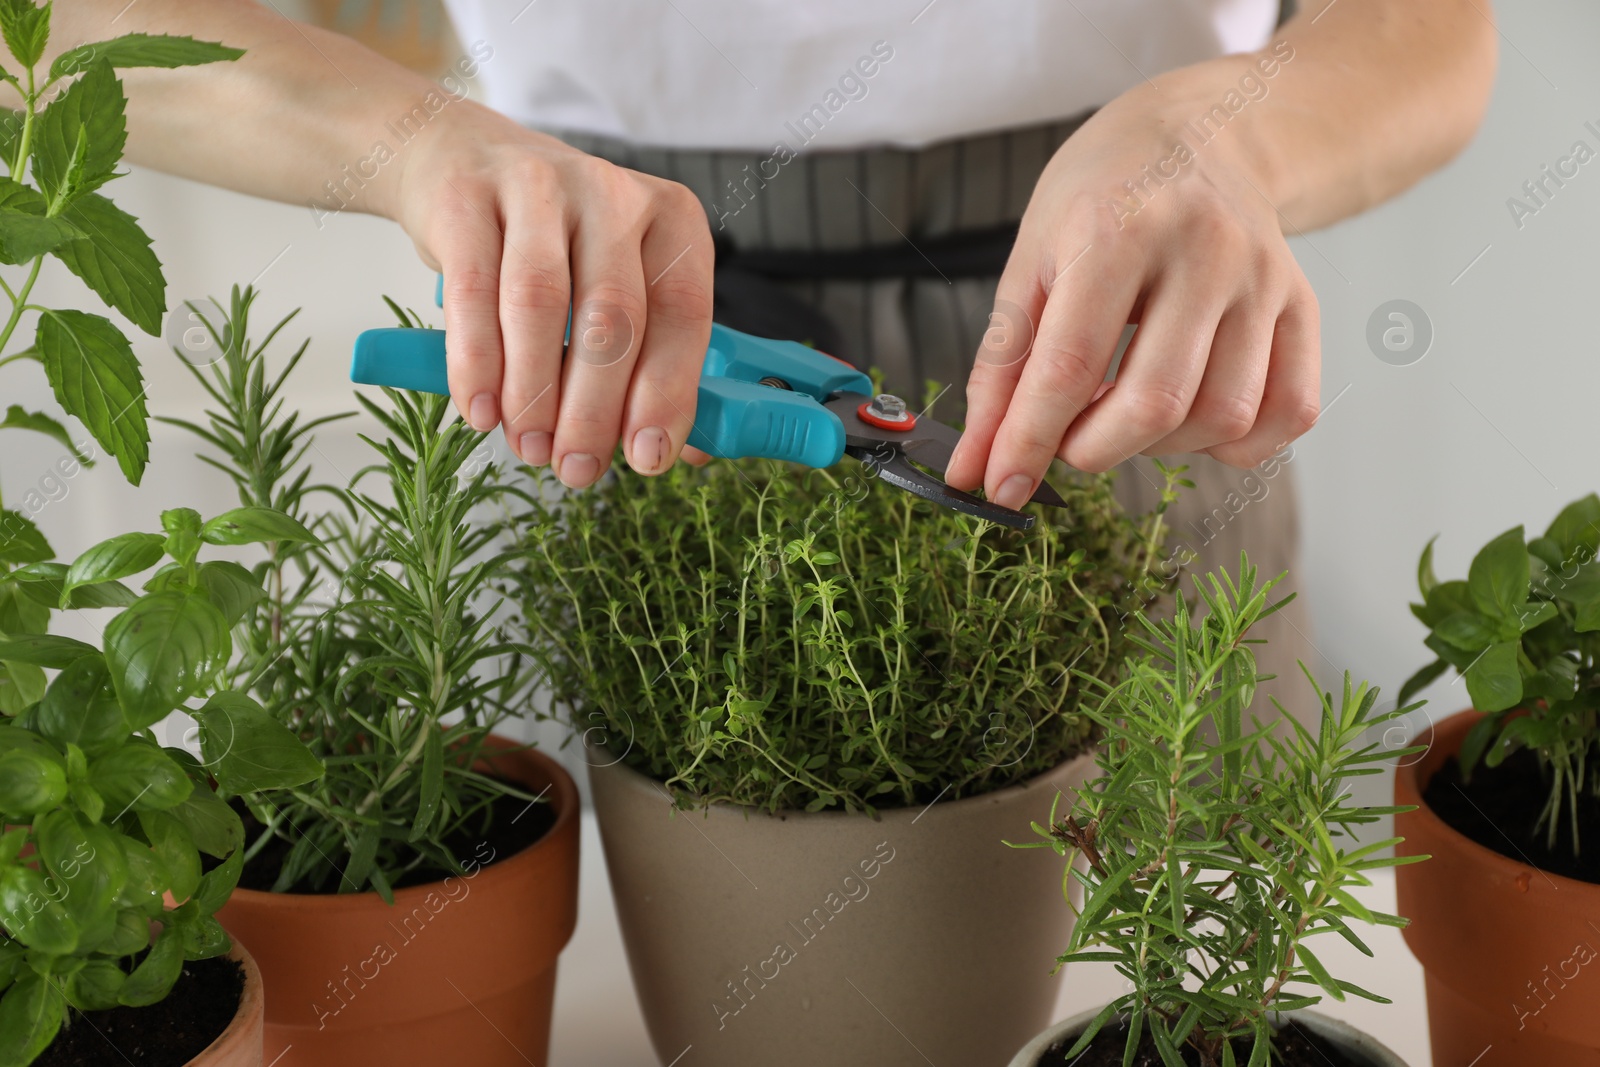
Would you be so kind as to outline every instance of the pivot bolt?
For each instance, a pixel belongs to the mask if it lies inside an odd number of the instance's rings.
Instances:
[[[871,400],[861,403],[856,411],[863,422],[876,428],[904,433],[915,428],[917,416],[908,410],[905,401],[898,396],[891,394],[879,394]]]
[[[879,394],[872,401],[870,407],[871,413],[883,420],[897,422],[906,419],[906,405],[903,399],[893,394]]]

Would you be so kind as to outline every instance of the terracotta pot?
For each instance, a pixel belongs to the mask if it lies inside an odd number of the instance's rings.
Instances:
[[[1403,855],[1430,854],[1431,861],[1397,868],[1398,911],[1412,920],[1403,935],[1425,970],[1434,1067],[1600,1067],[1600,886],[1554,875],[1481,846],[1449,826],[1423,804],[1422,793],[1434,774],[1458,751],[1465,734],[1482,715],[1469,711],[1454,716],[1417,740],[1431,747],[1419,761],[1396,771],[1396,804],[1418,806],[1417,811],[1396,816],[1396,833],[1406,839],[1397,849]]]
[[[238,1010],[230,1025],[201,1053],[189,1061],[188,1067],[263,1067],[264,994],[262,977],[255,960],[236,939],[228,957],[239,961],[244,971],[245,981]]]
[[[546,1062],[558,955],[572,934],[576,920],[580,801],[573,781],[553,760],[533,750],[497,755],[490,767],[536,794],[545,790],[557,821],[542,839],[518,854],[488,863],[469,875],[396,891],[393,908],[375,894],[278,894],[238,889],[217,918],[254,949],[267,988],[266,1059],[280,1067],[332,1067],[470,1064],[474,1067],[519,1067]]]
[[[591,783],[618,915],[638,998],[659,1060],[696,1067],[814,1067],[819,1064],[925,1067],[928,1062],[974,1067],[1002,1067],[1020,1043],[1050,1020],[1060,982],[1049,973],[1067,944],[1074,913],[1062,901],[1063,860],[1049,850],[1013,850],[1003,842],[1032,839],[1030,820],[1046,821],[1054,798],[1094,771],[1093,759],[1086,755],[1018,787],[923,808],[883,811],[878,819],[842,812],[763,814],[724,805],[697,812],[673,811],[662,785],[618,763],[591,769]]]
[[[1293,1021],[1332,1043],[1361,1067],[1408,1067],[1403,1059],[1372,1037],[1341,1021],[1310,1011],[1283,1013],[1282,1019]],[[1044,1031],[1022,1048],[1011,1061],[1009,1067],[1036,1067],[1044,1053],[1059,1043],[1071,1044],[1099,1011],[1091,1010],[1075,1016]],[[1553,1063],[1539,1067],[1557,1067]]]

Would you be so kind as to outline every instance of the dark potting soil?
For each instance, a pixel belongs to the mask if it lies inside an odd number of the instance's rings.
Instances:
[[[245,979],[241,964],[224,956],[186,962],[169,995],[159,1003],[143,1007],[123,1007],[80,1014],[75,1011],[49,1047],[34,1063],[34,1067],[100,1067],[129,1064],[139,1067],[183,1067],[220,1036],[233,1021],[242,997]]]
[[[1580,805],[1578,830],[1582,851],[1575,857],[1571,847],[1571,822],[1565,810],[1555,849],[1547,848],[1547,833],[1537,825],[1551,789],[1535,755],[1527,750],[1519,750],[1494,769],[1481,764],[1473,770],[1470,782],[1464,783],[1458,762],[1453,756],[1434,775],[1423,794],[1427,806],[1447,824],[1480,845],[1520,862],[1529,863],[1547,872],[1591,883],[1600,883],[1600,804],[1591,799]]]
[[[1335,1045],[1311,1031],[1291,1022],[1279,1029],[1277,1047],[1282,1059],[1274,1059],[1274,1067],[1367,1067],[1363,1062],[1352,1058]],[[1069,1060],[1065,1055],[1077,1038],[1047,1050],[1038,1063],[1044,1067],[1122,1067],[1127,1034],[1127,1028],[1106,1026],[1079,1057]],[[1133,1061],[1132,1067],[1165,1067],[1153,1041],[1146,1034]],[[1185,1063],[1191,1067],[1203,1067],[1195,1050],[1186,1047],[1183,1051]],[[1247,1062],[1251,1049],[1236,1046],[1235,1055],[1239,1063]]]
[[[477,822],[446,839],[445,843],[461,863],[486,852],[494,857],[489,865],[503,861],[531,846],[543,838],[555,824],[557,814],[550,803],[543,801],[530,805],[528,801],[510,795],[501,795],[491,801],[489,825],[481,829]],[[248,889],[271,891],[292,843],[277,836],[245,863],[238,885]],[[441,881],[455,873],[434,867],[418,867],[396,881],[395,889]],[[234,800],[234,807],[244,821],[247,841],[253,840],[261,831],[261,825],[241,802]],[[292,893],[322,894],[332,888],[317,888],[303,883],[289,888]]]

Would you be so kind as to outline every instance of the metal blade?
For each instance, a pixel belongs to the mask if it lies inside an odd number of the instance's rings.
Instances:
[[[861,420],[857,412],[859,404],[871,398],[858,394],[843,393],[829,400],[826,405],[842,422],[846,432],[847,446],[859,448],[865,455],[882,453],[886,443],[921,466],[943,476],[962,433],[928,416],[920,416],[910,431],[891,431],[875,427]],[[1041,480],[1030,500],[1049,506],[1066,508],[1066,501],[1045,481]],[[949,493],[961,492],[947,487]]]
[[[1034,524],[1034,517],[993,503],[948,486],[943,481],[913,465],[901,451],[881,444],[870,450],[848,445],[846,450],[880,478],[900,488],[938,504],[982,519],[1026,531]]]

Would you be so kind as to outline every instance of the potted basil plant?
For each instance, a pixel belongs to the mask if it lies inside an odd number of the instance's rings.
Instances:
[[[1059,963],[1110,962],[1128,988],[1100,1009],[1056,1025],[1021,1049],[1011,1067],[1096,1067],[1133,1064],[1168,1067],[1405,1067],[1400,1059],[1369,1036],[1307,1010],[1323,996],[1388,1001],[1330,973],[1312,945],[1339,936],[1370,956],[1354,927],[1358,923],[1404,924],[1404,920],[1369,909],[1356,895],[1371,870],[1425,858],[1384,856],[1397,840],[1354,844],[1353,830],[1393,810],[1348,805],[1348,783],[1395,754],[1361,742],[1370,731],[1411,709],[1375,713],[1377,691],[1345,678],[1342,694],[1324,693],[1309,675],[1321,720],[1309,729],[1290,715],[1249,716],[1257,675],[1249,632],[1288,599],[1270,603],[1274,581],[1258,584],[1256,572],[1242,556],[1237,581],[1224,570],[1195,581],[1206,610],[1200,618],[1180,593],[1173,618],[1157,623],[1141,617],[1143,657],[1131,663],[1119,684],[1094,683],[1102,698],[1086,713],[1104,732],[1097,779],[1077,788],[1065,814],[1054,811],[1026,848],[1047,848],[1069,858],[1068,880],[1083,891],[1076,924]]]
[[[523,625],[557,712],[583,741],[619,920],[653,1046],[664,1064],[692,1045],[696,1064],[910,1063],[913,1045],[938,1063],[997,1064],[1048,1021],[1057,990],[1037,941],[1041,914],[1050,933],[1065,939],[1072,916],[1048,906],[1061,877],[1051,864],[1000,849],[1008,825],[1046,815],[1051,798],[1091,772],[1094,725],[1082,712],[1083,674],[1114,679],[1129,647],[1121,618],[1133,599],[1161,587],[1163,516],[1124,514],[1104,477],[1058,478],[1067,508],[1042,509],[1026,534],[974,521],[875,480],[859,467],[807,470],[765,461],[725,461],[646,478],[623,470],[588,493],[563,495],[548,481],[516,524]],[[1167,500],[1181,475],[1170,470]]]
[[[1433,863],[1404,871],[1398,885],[1400,904],[1415,920],[1405,937],[1425,970],[1434,1061],[1498,1067],[1535,1063],[1600,1064],[1600,1023],[1590,995],[1569,989],[1600,953],[1600,620],[1600,497],[1590,494],[1565,506],[1541,536],[1529,537],[1520,525],[1493,538],[1473,557],[1465,580],[1441,581],[1434,575],[1432,542],[1424,549],[1417,572],[1422,598],[1411,610],[1429,630],[1424,642],[1436,658],[1407,682],[1401,699],[1450,671],[1463,678],[1473,708],[1436,723],[1423,738],[1428,754],[1397,773],[1396,801],[1417,807],[1398,823],[1412,847],[1433,853]]]
[[[306,458],[325,419],[304,420],[286,407],[284,388],[307,345],[270,370],[267,350],[288,320],[253,338],[249,318],[255,292],[237,289],[204,320],[222,356],[210,368],[192,368],[214,402],[204,425],[183,423],[208,445],[207,460],[229,474],[245,506],[273,506],[317,531],[318,541],[272,541],[250,572],[268,591],[242,617],[231,676],[326,763],[327,775],[289,795],[229,789],[249,829],[240,887],[218,917],[256,951],[268,988],[266,1053],[283,1067],[379,1062],[396,1067],[464,1062],[483,1067],[545,1062],[558,958],[576,923],[578,814],[576,786],[552,759],[497,736],[494,730],[522,712],[533,679],[526,660],[502,633],[505,486],[480,434],[450,417],[446,398],[388,393],[382,403],[360,397],[382,436],[368,439],[374,460],[346,485],[313,482]]]
[[[163,532],[121,534],[90,548],[69,565],[55,562],[41,537],[0,544],[0,605],[47,622],[54,611],[116,610],[103,629],[84,620],[79,628],[102,633],[98,647],[47,629],[0,638],[0,666],[23,693],[42,683],[39,697],[0,724],[0,928],[0,1062],[10,1067],[137,1061],[150,1067],[260,1067],[263,990],[255,963],[215,919],[233,890],[244,859],[242,822],[214,790],[288,790],[317,780],[323,768],[304,746],[253,699],[223,682],[232,626],[264,592],[254,577],[233,562],[198,558],[206,546],[309,539],[309,532],[285,515],[263,508],[241,508],[207,520],[183,507],[162,514]],[[198,722],[200,755],[160,746],[152,729],[175,710],[187,712]],[[153,569],[138,592],[122,581]]]

